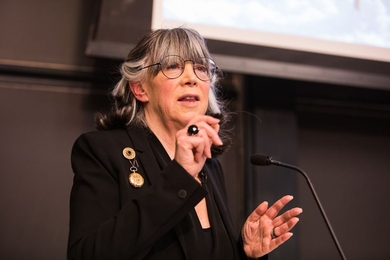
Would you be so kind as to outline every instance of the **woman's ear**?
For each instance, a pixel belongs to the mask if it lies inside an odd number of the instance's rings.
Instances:
[[[138,100],[142,102],[146,102],[148,101],[148,97],[140,82],[129,82],[129,86],[130,86],[132,92],[136,98]]]

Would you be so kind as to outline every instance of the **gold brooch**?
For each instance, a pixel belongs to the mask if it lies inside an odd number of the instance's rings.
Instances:
[[[140,188],[142,187],[144,183],[144,179],[141,174],[137,173],[138,168],[139,166],[137,160],[135,159],[136,155],[136,154],[135,150],[129,147],[127,147],[123,149],[123,156],[127,159],[128,159],[131,166],[130,169],[131,173],[130,173],[128,178],[129,182],[132,186],[136,188]]]

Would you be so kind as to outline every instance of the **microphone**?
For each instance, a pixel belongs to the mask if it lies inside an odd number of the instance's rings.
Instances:
[[[336,246],[340,255],[343,260],[346,260],[346,258],[335,234],[328,219],[324,210],[317,195],[313,186],[307,174],[300,168],[296,166],[288,164],[278,161],[275,160],[271,157],[266,155],[260,154],[255,154],[251,156],[250,160],[251,164],[261,166],[265,166],[274,165],[283,167],[295,170],[302,174],[309,186],[313,196],[315,199],[317,206],[318,206],[323,217],[327,227]]]

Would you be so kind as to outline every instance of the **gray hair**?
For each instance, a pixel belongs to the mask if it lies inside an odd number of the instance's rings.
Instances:
[[[192,29],[179,27],[172,29],[161,29],[152,31],[141,38],[137,45],[129,53],[126,60],[121,64],[120,71],[122,77],[110,93],[113,101],[112,109],[110,113],[104,115],[99,113],[95,115],[95,121],[97,129],[103,129],[124,128],[132,124],[147,127],[142,103],[135,98],[129,86],[129,82],[142,82],[157,75],[159,71],[159,66],[154,66],[144,69],[140,69],[148,65],[157,63],[164,57],[168,55],[178,55],[187,59],[194,59],[200,57],[211,58],[204,39],[198,32]],[[210,88],[208,106],[206,114],[213,115],[219,115],[219,117],[227,119],[227,111],[225,103],[218,99],[219,95],[218,84],[220,74],[216,73],[210,80]]]

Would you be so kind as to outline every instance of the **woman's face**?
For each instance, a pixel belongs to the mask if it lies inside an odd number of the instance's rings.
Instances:
[[[205,114],[207,110],[210,85],[210,81],[202,81],[194,74],[193,65],[190,61],[185,63],[185,68],[182,75],[175,79],[169,79],[160,71],[155,77],[143,83],[142,86],[147,96],[147,101],[145,105],[145,113],[148,124],[153,124],[154,120],[159,120],[163,125],[172,124],[179,127],[184,127],[195,114]]]

